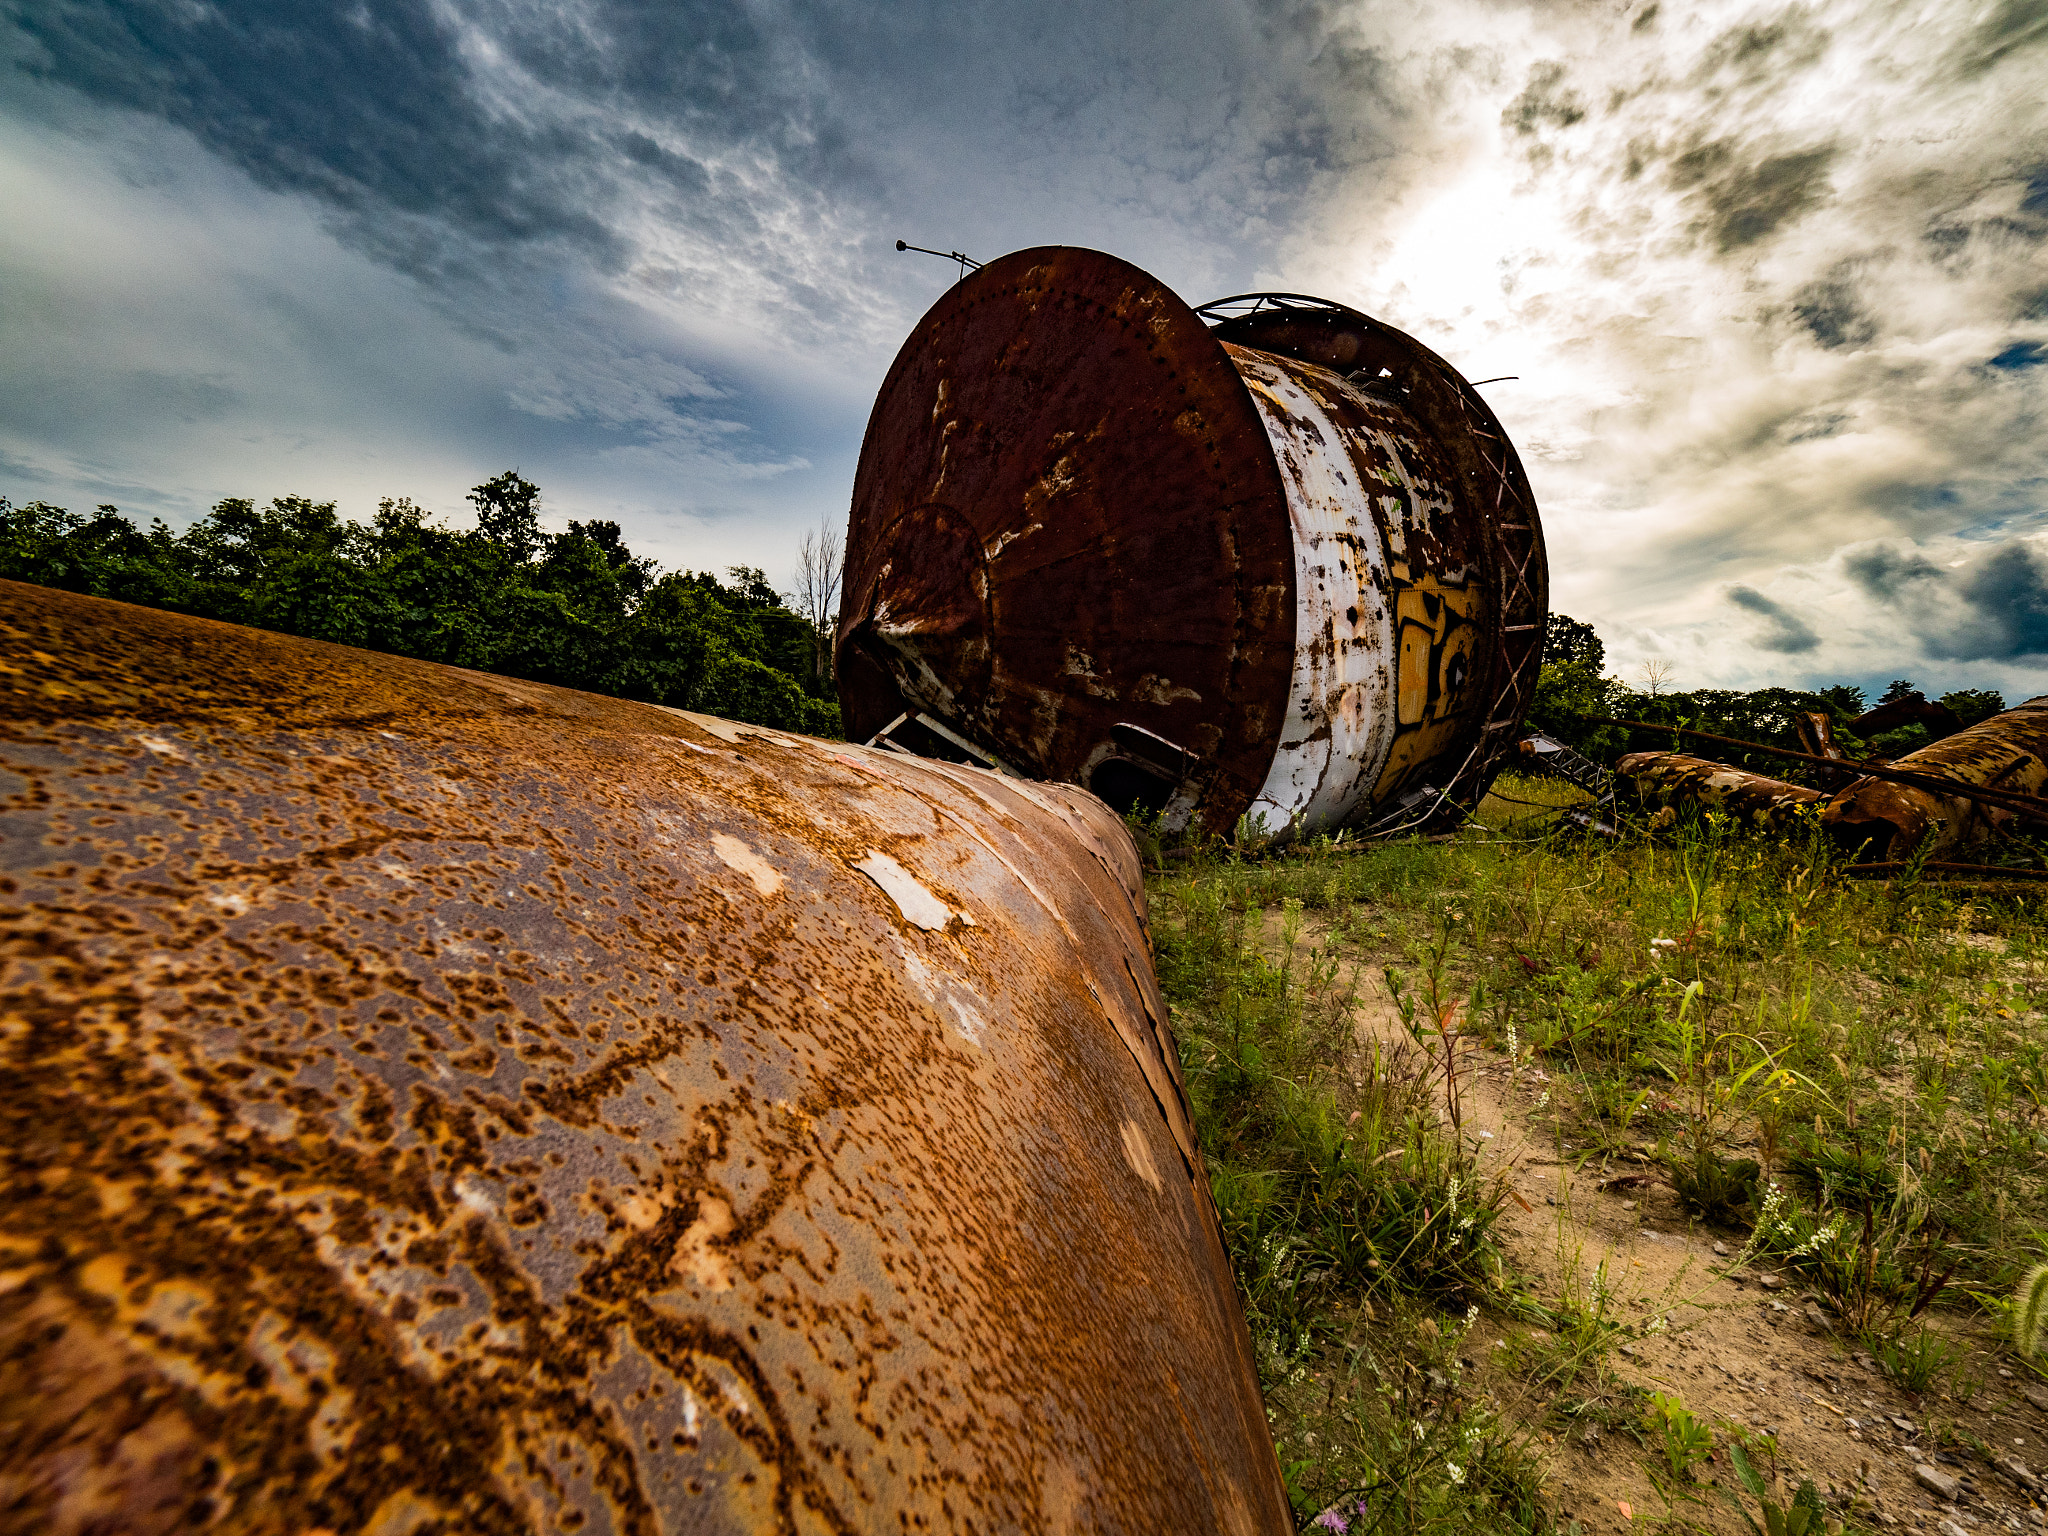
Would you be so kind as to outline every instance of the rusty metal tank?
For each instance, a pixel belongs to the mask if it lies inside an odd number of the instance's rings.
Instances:
[[[1843,788],[1828,804],[1822,819],[1840,845],[1868,861],[1909,858],[1925,845],[1926,857],[1936,857],[1958,847],[2007,835],[2021,826],[2019,812],[1923,786],[1863,777]],[[2048,695],[2032,699],[1894,760],[1890,767],[1921,772],[1980,788],[2036,797],[2048,789]]]
[[[1292,1526],[1148,951],[1138,863],[1116,816],[1073,789],[0,582],[0,783],[6,795],[0,1102],[0,1499],[9,1529],[54,1532],[678,1532],[1064,1531],[1284,1533]]]
[[[1539,662],[1548,581],[1538,514],[1518,457],[1492,412],[1455,370],[1411,337],[1344,306],[1293,294],[1246,295],[1192,309],[1148,273],[1102,252],[1053,246],[1006,255],[948,290],[912,331],[879,391],[856,474],[836,656],[848,735],[1086,786],[1115,806],[1227,833],[1248,813],[1274,831],[1431,824],[1475,803],[1518,734]]]

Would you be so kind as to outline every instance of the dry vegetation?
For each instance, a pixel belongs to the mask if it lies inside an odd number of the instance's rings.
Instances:
[[[1785,1531],[2031,1527],[2039,1522],[2027,1460],[2047,1424],[2023,1394],[2040,1376],[2014,1325],[2014,1286],[2048,1254],[2048,1049],[2040,894],[1844,878],[1816,827],[1784,840],[1745,835],[1712,818],[1612,843],[1558,835],[1539,808],[1557,789],[1510,779],[1457,839],[1357,846],[1323,840],[1263,859],[1214,848],[1171,850],[1152,886],[1158,955],[1291,1495],[1305,1529],[1368,1531]]]

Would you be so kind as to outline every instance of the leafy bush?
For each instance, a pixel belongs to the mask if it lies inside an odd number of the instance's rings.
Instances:
[[[1711,1457],[1716,1446],[1710,1427],[1686,1408],[1678,1394],[1653,1393],[1644,1419],[1656,1448],[1660,1450],[1672,1475],[1681,1479],[1690,1479],[1693,1468]]]

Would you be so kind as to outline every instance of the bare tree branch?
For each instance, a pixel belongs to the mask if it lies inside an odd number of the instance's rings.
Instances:
[[[823,518],[818,529],[805,533],[799,547],[796,575],[796,608],[812,625],[816,633],[815,676],[824,681],[832,676],[832,653],[831,640],[843,570],[843,554],[839,532]]]

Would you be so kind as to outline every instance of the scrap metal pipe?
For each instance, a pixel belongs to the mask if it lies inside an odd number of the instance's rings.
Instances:
[[[1977,804],[2013,812],[2021,821],[2048,820],[2048,797],[1973,784],[1936,772],[1916,771],[1900,766],[1908,760],[1902,757],[1897,764],[1847,758],[1842,755],[1824,756],[1670,725],[1633,720],[1586,715],[1579,717],[1590,723],[1615,725],[1711,742],[1755,753],[1817,765],[1832,774],[1847,772],[1873,780],[1910,785],[1931,791],[1938,797],[1957,796]]]
[[[1149,955],[1136,852],[1114,814],[1089,795],[685,714],[0,582],[6,961],[0,1040],[0,1490],[10,1529],[61,1531],[1166,1531],[1285,1532],[1292,1526]]]
[[[2048,696],[2038,697],[1895,760],[1890,767],[1957,783],[1960,792],[1949,793],[1929,783],[1904,783],[1866,776],[1842,789],[1827,806],[1823,820],[1837,842],[1871,860],[1904,857],[1920,850],[1925,840],[1929,856],[2008,833],[2024,819],[2039,815],[2039,797],[2048,784]],[[2011,797],[2005,805],[1969,793],[1970,787]]]
[[[1498,420],[1453,368],[1411,338],[1344,306],[1294,295],[1249,295],[1193,310],[1146,272],[1100,252],[1051,246],[1004,256],[949,289],[907,339],[877,397],[855,483],[836,659],[849,736],[912,732],[911,749],[951,742],[1030,777],[1084,784],[1120,808],[1226,833],[1249,813],[1275,831],[1316,830],[1396,815],[1420,826],[1476,801],[1516,737],[1538,666],[1547,581],[1535,500]]]
[[[1632,781],[1644,803],[1667,807],[1689,804],[1719,811],[1758,826],[1783,825],[1800,807],[1819,804],[1827,798],[1822,792],[1686,754],[1645,751],[1624,756],[1617,765],[1616,773]]]

